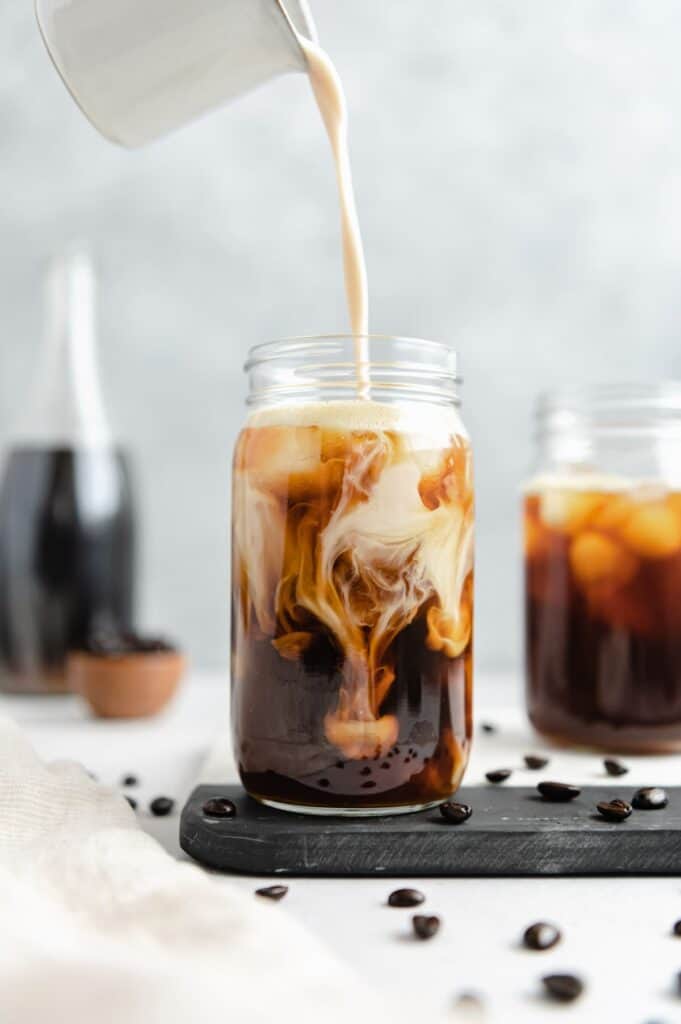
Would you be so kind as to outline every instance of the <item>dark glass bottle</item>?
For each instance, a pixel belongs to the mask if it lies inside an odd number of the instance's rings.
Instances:
[[[62,692],[66,689],[65,666],[67,651],[81,646],[92,631],[129,629],[133,622],[135,529],[129,468],[126,454],[114,442],[103,405],[96,362],[94,320],[94,277],[87,253],[73,248],[52,266],[49,274],[47,327],[32,399],[6,456],[0,491],[0,690],[22,693]]]

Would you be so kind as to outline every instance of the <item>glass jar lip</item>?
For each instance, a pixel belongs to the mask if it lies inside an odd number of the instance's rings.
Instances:
[[[245,373],[266,361],[288,357],[319,353],[325,350],[332,354],[334,345],[341,343],[352,343],[356,340],[365,340],[371,343],[398,343],[417,346],[419,351],[438,353],[444,358],[446,365],[433,363],[433,369],[440,375],[445,374],[453,383],[462,384],[462,379],[458,374],[458,352],[446,342],[408,336],[377,333],[354,335],[348,331],[335,333],[288,336],[259,343],[250,348],[244,367]],[[409,365],[409,361],[403,359],[377,360],[370,357],[367,367],[378,366],[385,368]],[[420,361],[421,367],[428,365],[425,361]]]
[[[681,416],[681,379],[668,379],[645,382],[612,381],[591,383],[583,386],[543,391],[538,396],[535,407],[536,418],[541,422],[563,415],[589,419],[596,421],[629,415],[655,417],[675,414]]]

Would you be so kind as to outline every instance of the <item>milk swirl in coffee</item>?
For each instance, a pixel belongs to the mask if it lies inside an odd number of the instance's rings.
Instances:
[[[470,449],[456,412],[441,412],[430,422],[425,411],[359,400],[261,409],[252,415],[237,444],[234,467],[233,716],[236,749],[242,777],[249,792],[272,802],[345,807],[418,806],[450,796],[464,771],[470,742],[473,513]]]

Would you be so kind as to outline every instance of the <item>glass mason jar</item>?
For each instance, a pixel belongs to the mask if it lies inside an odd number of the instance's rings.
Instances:
[[[244,787],[253,797],[270,806],[309,813],[362,815],[418,810],[448,798],[459,785],[470,752],[472,700],[473,508],[470,445],[459,415],[455,354],[444,344],[393,337],[370,337],[369,387],[358,383],[352,336],[327,336],[278,341],[254,347],[248,361],[250,414],[235,447],[233,489],[232,616],[232,721],[235,753]]]
[[[544,398],[537,407],[539,470],[525,490],[526,633],[527,696],[530,719],[539,731],[560,741],[625,752],[659,752],[681,750],[681,384],[669,383],[648,387],[610,387]]]

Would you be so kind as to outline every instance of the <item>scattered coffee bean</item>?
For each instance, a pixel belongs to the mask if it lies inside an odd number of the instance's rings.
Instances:
[[[486,777],[489,782],[495,784],[499,784],[504,782],[511,776],[512,772],[510,769],[500,769],[492,771],[486,773]]]
[[[567,974],[556,974],[543,977],[542,981],[548,994],[553,998],[562,1002],[571,1002],[581,995],[583,988],[583,984],[580,979],[573,975]]]
[[[330,786],[330,782],[329,779],[324,777],[318,780],[318,785],[323,788],[326,788]]]
[[[402,888],[393,891],[388,898],[388,902],[389,906],[398,908],[413,907],[422,904],[425,900],[424,894],[418,890],[410,888]]]
[[[370,766],[366,766],[361,769],[359,774],[363,776],[366,776],[371,775],[372,770]]]
[[[457,825],[466,821],[472,816],[472,808],[470,805],[452,801],[448,801],[440,805],[439,809],[442,816],[447,822]]]
[[[335,763],[335,767],[339,769],[344,769],[345,765],[343,761],[341,760],[340,760]]]
[[[288,892],[288,886],[279,884],[257,889],[255,892],[256,895],[275,901],[279,901],[285,897]]]
[[[609,776],[618,777],[628,773],[629,768],[616,759],[610,759],[606,758],[603,762],[605,770]]]
[[[674,923],[672,931],[675,936],[681,937],[681,919]]]
[[[551,802],[567,802],[579,796],[581,792],[580,788],[573,785],[555,782],[543,782],[538,784],[537,788],[544,800]]]
[[[539,951],[546,950],[556,945],[560,940],[562,936],[558,928],[550,923],[542,922],[537,922],[526,929],[523,935],[523,943],[529,949]]]
[[[481,723],[481,728],[483,732],[488,734],[492,734],[496,732],[496,726],[491,723],[487,722]]]
[[[151,812],[154,816],[165,816],[171,813],[174,807],[174,800],[170,798],[162,796],[159,796],[151,801],[149,808]]]
[[[632,807],[629,803],[620,799],[612,799],[614,800],[599,802],[597,805],[597,810],[606,820],[614,822],[620,822],[625,820],[631,815]]]
[[[482,1015],[484,1011],[484,1003],[480,996],[472,992],[463,992],[454,1000],[454,1008],[457,1012],[457,1017],[463,1020],[477,1021],[482,1019]]]
[[[234,803],[227,798],[219,797],[208,799],[203,805],[201,810],[205,816],[215,818],[233,818],[236,814],[236,807]]]
[[[524,759],[526,767],[530,770],[539,770],[544,768],[550,763],[548,758],[535,755],[525,755]]]
[[[382,770],[389,770],[390,768],[390,763],[386,761],[384,761],[380,766]]]
[[[135,810],[137,809],[137,801],[132,797],[126,794],[125,798],[129,804],[132,809]]]
[[[368,789],[375,788],[377,784],[375,781],[370,780],[365,782],[361,784],[361,788]]]
[[[632,806],[638,810],[647,810],[662,809],[666,807],[668,803],[668,798],[664,789],[657,787],[648,787],[637,790],[632,799]]]
[[[413,930],[417,938],[423,940],[432,938],[438,932],[441,923],[440,918],[434,915],[414,915],[412,919]]]
[[[121,781],[121,785],[125,787],[131,787],[139,785],[139,780],[137,776],[133,774],[124,775]]]

